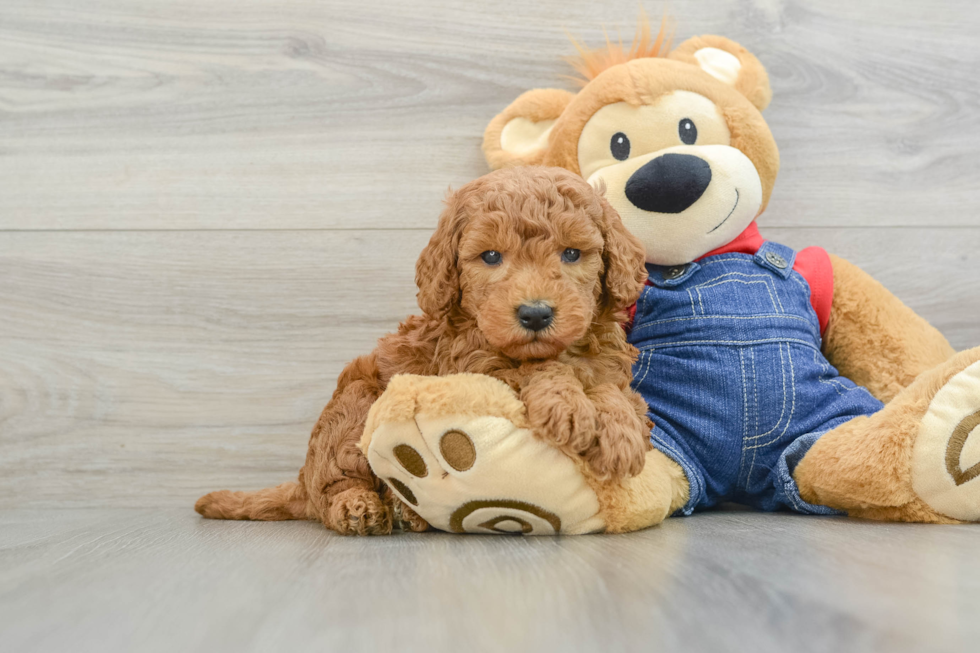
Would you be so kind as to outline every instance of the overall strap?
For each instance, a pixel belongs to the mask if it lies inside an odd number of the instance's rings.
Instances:
[[[783,245],[769,241],[765,241],[752,259],[758,265],[771,271],[784,279],[788,279],[792,272],[796,257],[796,253],[793,249]]]

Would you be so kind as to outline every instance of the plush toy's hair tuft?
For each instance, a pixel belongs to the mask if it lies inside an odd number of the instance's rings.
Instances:
[[[578,72],[581,77],[568,76],[582,87],[610,67],[636,59],[650,57],[666,57],[669,53],[674,31],[674,21],[665,15],[661,22],[660,28],[655,39],[651,38],[650,22],[645,12],[641,8],[636,35],[628,51],[627,51],[620,37],[615,43],[611,41],[607,32],[603,29],[606,39],[605,48],[589,49],[570,35],[567,35],[578,52],[577,56],[565,57],[566,61]]]

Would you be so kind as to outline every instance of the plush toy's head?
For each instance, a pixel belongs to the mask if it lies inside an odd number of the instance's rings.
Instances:
[[[603,52],[583,51],[577,67],[588,81],[577,94],[557,89],[536,89],[524,93],[491,122],[485,132],[484,151],[491,168],[533,164],[559,166],[580,174],[595,186],[605,185],[606,197],[620,215],[628,229],[644,243],[648,263],[670,265],[686,263],[733,240],[765,209],[778,171],[778,150],[761,112],[772,98],[767,75],[757,58],[740,45],[719,36],[692,37],[670,52],[665,46],[664,27],[652,43],[645,21],[629,53],[613,43]]]

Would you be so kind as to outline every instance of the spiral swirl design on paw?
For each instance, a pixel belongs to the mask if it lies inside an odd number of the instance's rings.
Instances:
[[[954,430],[947,446],[945,459],[947,470],[957,487],[962,485],[980,476],[980,462],[966,470],[962,470],[960,460],[968,437],[973,430],[980,426],[980,410],[962,419]]]
[[[516,533],[529,534],[534,533],[534,522],[544,521],[551,526],[555,534],[561,532],[561,519],[553,513],[533,504],[521,501],[505,500],[476,500],[465,503],[454,511],[450,517],[449,523],[451,531],[457,533],[467,532],[464,523],[467,517],[478,511],[488,514],[488,518],[478,524],[478,527],[492,532],[512,534]],[[500,511],[494,516],[489,516],[495,509]],[[505,525],[515,524],[516,528],[506,528]],[[525,516],[513,513],[524,513]]]

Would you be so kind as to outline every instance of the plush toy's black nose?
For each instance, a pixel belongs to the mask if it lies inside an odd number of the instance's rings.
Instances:
[[[664,213],[680,213],[696,202],[702,195],[709,185],[712,177],[710,166],[706,161],[696,156],[676,153],[667,153],[650,161],[634,172],[627,182],[625,188],[626,197],[637,207],[646,211]]]
[[[520,306],[517,311],[517,315],[521,325],[525,328],[536,332],[545,329],[552,323],[554,314],[552,308],[546,304],[536,303],[534,304],[525,304]]]

